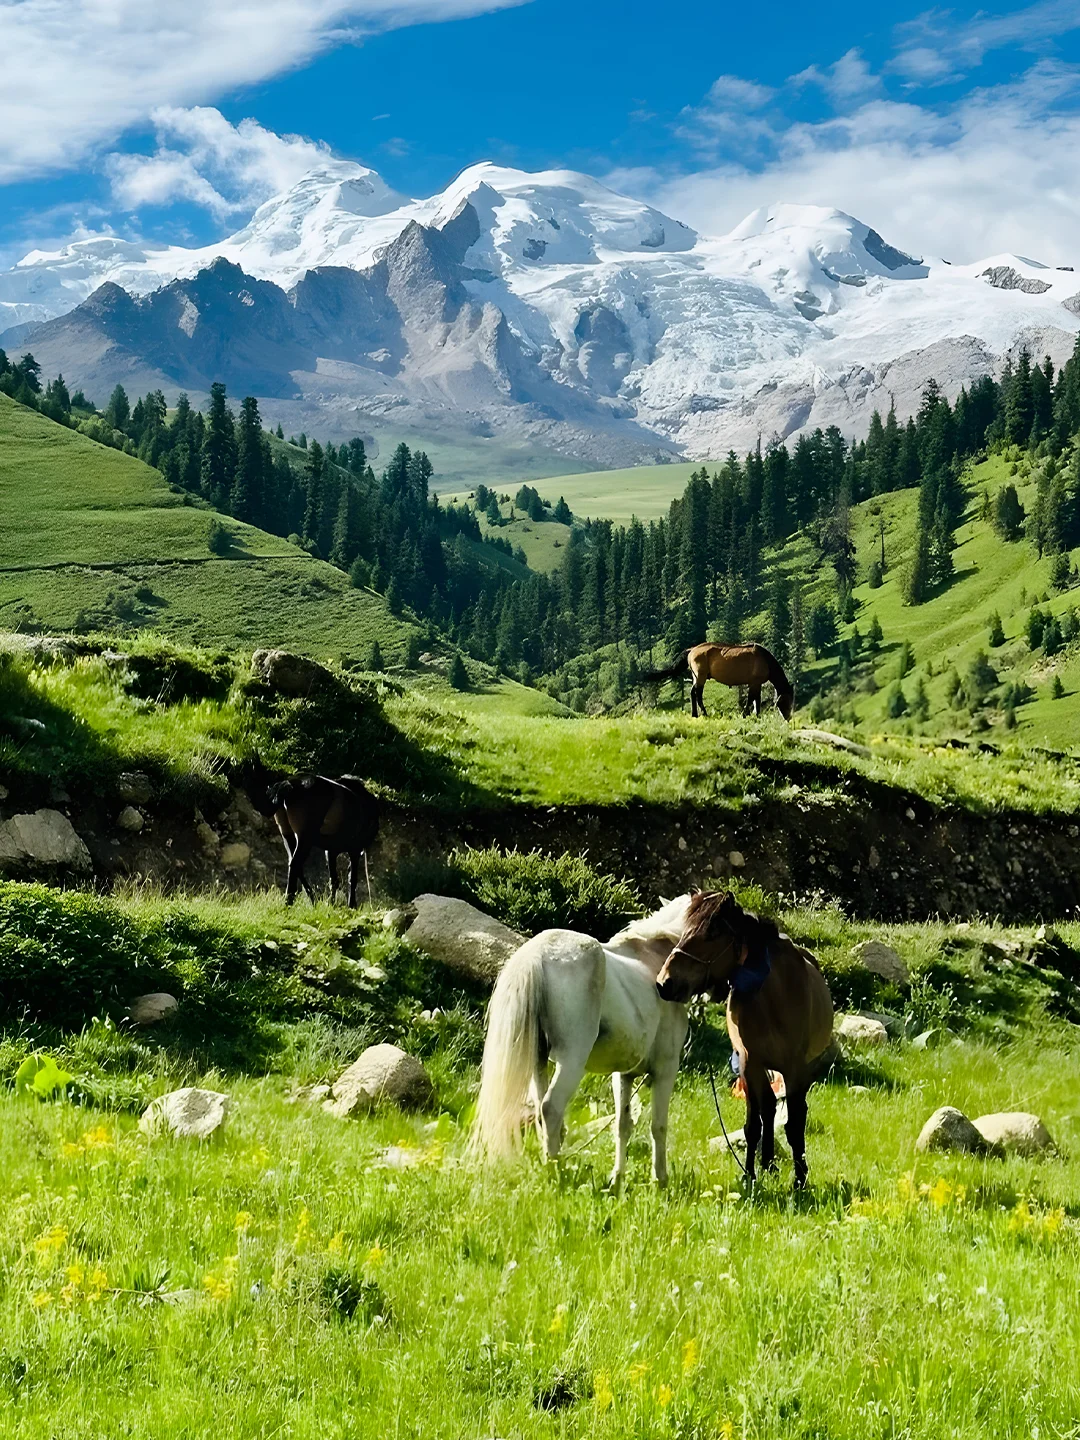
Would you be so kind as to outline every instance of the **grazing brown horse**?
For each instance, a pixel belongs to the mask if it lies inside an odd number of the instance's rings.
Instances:
[[[316,898],[305,876],[305,865],[313,851],[322,850],[326,855],[330,877],[330,897],[333,902],[338,885],[337,862],[341,854],[349,856],[348,905],[355,908],[359,861],[362,855],[367,875],[367,852],[379,830],[379,804],[359,777],[346,775],[334,778],[310,774],[276,779],[257,760],[247,768],[243,783],[257,811],[273,818],[282,838],[288,859],[286,902],[291,905],[301,884],[312,901]]]
[[[765,682],[772,682],[776,696],[776,707],[785,720],[790,720],[794,704],[794,690],[778,661],[764,646],[756,643],[730,645],[715,643],[703,643],[681,652],[669,667],[644,674],[643,681],[654,682],[672,678],[688,664],[693,680],[691,694],[692,716],[707,715],[703,701],[704,684],[711,679],[732,687],[747,686],[749,708],[757,716],[761,710],[761,692]]]
[[[786,1134],[794,1157],[796,1187],[804,1186],[807,1174],[805,1152],[806,1096],[818,1064],[832,1044],[833,1008],[829,989],[813,954],[797,945],[772,922],[743,909],[727,892],[697,892],[691,899],[680,938],[657,977],[656,988],[662,999],[685,1004],[694,995],[708,992],[714,997],[727,992],[727,1029],[739,1059],[746,1090],[747,1179],[753,1183],[759,1140],[763,1169],[774,1169],[774,1121],[776,1100],[767,1071],[777,1071],[784,1077],[787,1100]]]

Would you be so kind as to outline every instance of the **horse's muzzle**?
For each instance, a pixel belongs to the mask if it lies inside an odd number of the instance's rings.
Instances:
[[[689,999],[689,989],[672,977],[668,977],[668,979],[662,982],[658,980],[656,984],[657,993],[662,1000],[678,1003],[684,1002]]]

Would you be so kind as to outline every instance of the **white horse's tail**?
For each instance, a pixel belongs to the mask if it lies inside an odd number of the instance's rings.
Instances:
[[[499,976],[489,1004],[480,1089],[470,1147],[491,1159],[515,1154],[522,1144],[523,1111],[540,1058],[541,1018],[543,991],[543,953],[527,943],[510,957]]]

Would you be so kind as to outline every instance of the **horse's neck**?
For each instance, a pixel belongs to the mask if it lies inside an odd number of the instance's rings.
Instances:
[[[655,939],[627,938],[605,944],[604,948],[608,953],[636,961],[646,967],[654,976],[658,975],[675,941],[665,937],[660,937]]]

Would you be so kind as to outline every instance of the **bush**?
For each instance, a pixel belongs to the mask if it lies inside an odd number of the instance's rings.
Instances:
[[[1057,699],[1063,698],[1065,694],[1065,688],[1060,675],[1055,675],[1051,687],[1051,694],[1052,698]]]
[[[988,642],[992,648],[997,648],[1005,643],[1005,636],[1000,615],[995,611],[990,619]]]
[[[457,848],[444,860],[425,859],[401,865],[391,883],[401,899],[409,899],[426,890],[457,896],[496,916],[502,922],[528,935],[549,927],[565,927],[606,939],[645,908],[634,883],[594,870],[582,856],[565,853],[554,857],[539,851]]]
[[[207,545],[210,553],[218,557],[223,557],[229,555],[232,549],[232,536],[230,530],[218,520],[212,520],[209,525],[207,535]]]
[[[460,653],[455,652],[448,674],[448,681],[452,688],[459,691],[469,690],[471,684],[467,669]]]
[[[881,588],[883,581],[883,574],[880,560],[876,559],[870,563],[868,578],[868,585],[870,589],[876,589]]]
[[[1060,552],[1052,558],[1050,572],[1050,585],[1055,590],[1062,591],[1068,588],[1070,581],[1070,558],[1068,552]]]

